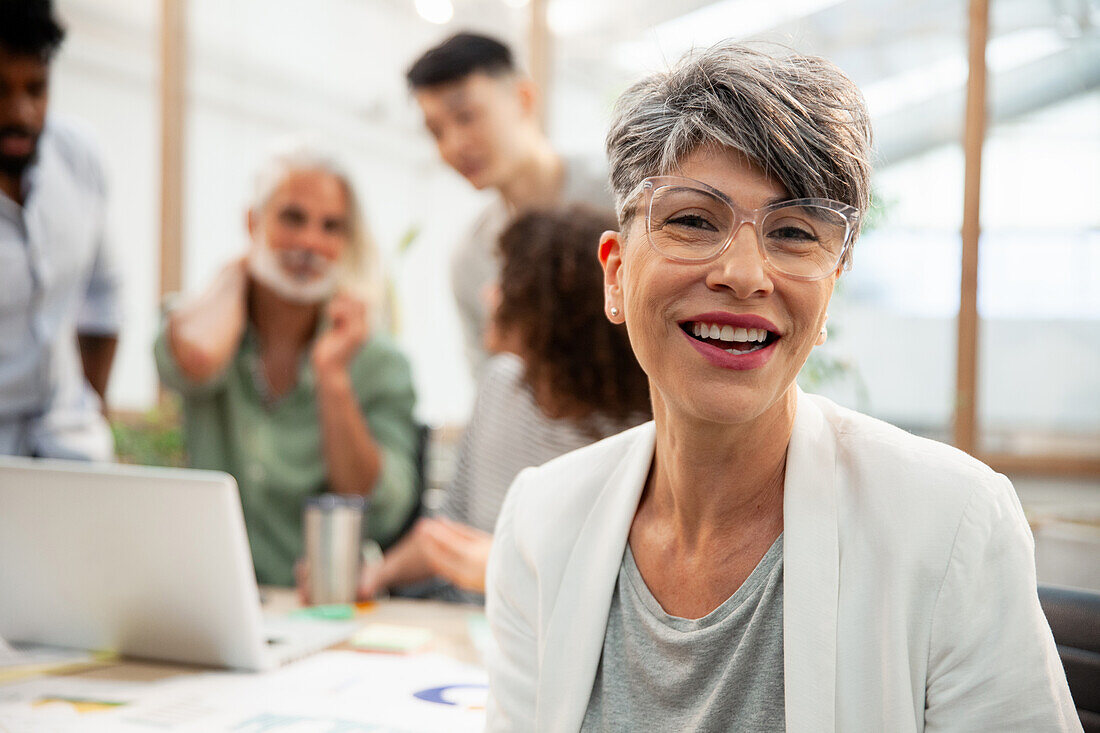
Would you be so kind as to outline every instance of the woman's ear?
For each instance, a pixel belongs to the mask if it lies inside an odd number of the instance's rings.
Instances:
[[[254,239],[259,226],[259,216],[257,211],[253,208],[249,208],[246,213],[246,227],[250,240]]]
[[[604,231],[600,238],[598,254],[604,273],[605,311],[608,318],[614,323],[620,323],[624,322],[623,309],[622,284],[622,261],[621,257],[622,245],[620,231]]]

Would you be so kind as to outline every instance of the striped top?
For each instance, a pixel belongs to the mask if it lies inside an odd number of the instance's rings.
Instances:
[[[479,382],[473,414],[460,443],[455,474],[447,489],[441,511],[444,516],[487,532],[492,532],[507,490],[518,473],[524,468],[540,465],[558,456],[593,442],[593,437],[580,429],[570,420],[548,418],[538,407],[530,389],[523,379],[525,367],[523,360],[512,354],[497,354],[487,361]],[[622,431],[633,424],[612,424],[608,421],[597,421],[601,438]]]

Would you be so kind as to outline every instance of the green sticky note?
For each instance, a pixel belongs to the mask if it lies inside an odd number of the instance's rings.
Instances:
[[[324,605],[310,606],[293,611],[289,615],[293,617],[300,617],[330,620],[348,620],[354,618],[356,611],[355,607],[350,604],[330,604]]]

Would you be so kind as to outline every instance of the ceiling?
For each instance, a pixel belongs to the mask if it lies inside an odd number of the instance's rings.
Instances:
[[[725,38],[774,42],[831,59],[850,75],[865,93],[874,119],[880,166],[961,138],[967,71],[968,0],[546,0],[551,34],[551,133],[562,139],[576,134],[586,139],[577,149],[597,149],[612,101],[626,85],[645,72],[665,67],[691,48],[705,47]],[[188,33],[194,74],[228,74],[243,84],[295,85],[325,96],[340,105],[397,128],[417,123],[401,78],[407,65],[424,48],[459,29],[472,29],[499,35],[524,53],[529,41],[530,0],[453,0],[454,17],[441,26],[419,17],[413,0],[325,0],[316,4],[290,0],[188,0]],[[998,0],[992,2],[988,51],[990,122],[1006,121],[1100,87],[1100,0]],[[61,12],[103,29],[104,41],[122,44],[125,31],[155,53],[158,4],[145,0],[61,0]]]

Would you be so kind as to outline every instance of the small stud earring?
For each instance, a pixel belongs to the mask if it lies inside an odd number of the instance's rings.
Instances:
[[[613,305],[610,309],[610,315],[613,317],[618,317],[618,316],[620,312],[618,308],[614,306]]]

